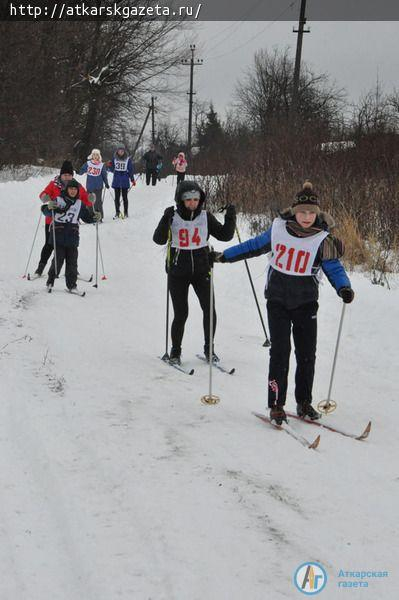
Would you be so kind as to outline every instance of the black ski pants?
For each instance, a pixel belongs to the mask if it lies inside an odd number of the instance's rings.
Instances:
[[[58,276],[62,268],[64,261],[66,262],[65,272],[66,280],[66,285],[68,289],[76,287],[78,272],[78,248],[75,246],[66,246],[57,244],[56,248],[57,264],[57,269],[55,272],[55,259],[54,257],[48,274],[47,284],[53,285],[56,275]]]
[[[188,277],[181,277],[169,275],[169,289],[173,305],[174,313],[174,318],[172,324],[171,331],[172,345],[174,349],[180,349],[182,342],[186,320],[189,312],[188,301],[189,288],[191,284],[199,300],[203,313],[204,344],[209,348],[210,334],[210,275],[206,273],[204,274],[199,274]],[[213,335],[215,334],[216,324],[216,313],[214,307],[213,322]]]
[[[146,171],[146,183],[147,187],[150,183],[151,180],[152,185],[155,186],[157,182],[158,177],[158,173],[157,169],[149,169],[147,170]]]
[[[185,173],[177,172],[177,184],[178,184],[183,181],[185,180]]]
[[[126,188],[116,188],[114,189],[115,195],[115,210],[117,215],[119,215],[120,211],[120,198],[122,192],[123,206],[124,204],[124,212],[125,216],[128,216],[128,189]]]
[[[50,224],[45,224],[45,243],[41,251],[39,266],[43,268],[41,269],[43,270],[47,263],[53,251],[53,246],[49,243],[50,241]]]
[[[317,334],[317,320],[318,302],[311,302],[292,309],[287,309],[284,305],[268,300],[267,305],[268,320],[271,342],[268,383],[268,403],[269,409],[275,405],[283,406],[286,400],[291,344],[291,328],[294,343],[297,366],[295,376],[295,400],[299,404],[312,401],[312,391],[315,366]]]

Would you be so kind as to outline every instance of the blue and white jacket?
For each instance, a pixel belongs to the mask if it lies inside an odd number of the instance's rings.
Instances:
[[[312,267],[312,276],[296,276],[281,272],[270,266],[268,271],[265,292],[265,299],[283,304],[287,309],[292,309],[307,303],[317,301],[321,270],[338,293],[342,287],[351,287],[350,281],[342,264],[338,258],[328,259],[323,259],[322,247],[326,239],[320,245]],[[231,247],[224,251],[222,259],[226,262],[234,262],[272,252],[272,226],[267,231],[238,245]]]
[[[88,192],[94,192],[97,190],[102,190],[104,183],[106,188],[109,188],[108,180],[107,171],[106,167],[104,163],[96,163],[90,160],[89,160],[81,167],[79,174],[80,175],[87,173],[86,188]]]

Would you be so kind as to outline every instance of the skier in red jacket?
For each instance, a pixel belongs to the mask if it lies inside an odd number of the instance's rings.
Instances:
[[[54,200],[61,195],[61,192],[65,190],[67,183],[73,179],[74,170],[70,161],[64,161],[60,170],[60,174],[51,181],[40,194],[39,196],[42,202],[47,202],[50,200]],[[46,265],[53,251],[53,246],[49,243],[50,225],[52,220],[50,216],[46,216],[45,223],[45,243],[42,249],[39,264],[35,272],[36,275],[41,276]],[[86,190],[80,183],[79,186],[79,198],[86,206],[91,207],[92,203]]]

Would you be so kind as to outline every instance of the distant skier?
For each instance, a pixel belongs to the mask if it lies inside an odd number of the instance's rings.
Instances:
[[[181,348],[185,325],[188,315],[188,295],[191,284],[200,302],[203,313],[203,323],[205,343],[204,348],[205,357],[209,360],[210,336],[210,270],[208,240],[209,236],[214,236],[217,240],[228,241],[232,239],[234,235],[236,220],[235,208],[232,204],[227,208],[223,225],[210,213],[204,209],[205,193],[196,182],[187,180],[179,185],[175,193],[176,209],[168,206],[153,235],[154,242],[161,245],[166,244],[170,239],[170,256],[167,260],[167,269],[169,281],[169,288],[174,310],[174,318],[171,329],[172,345],[170,356],[170,361],[176,364],[180,364]],[[214,312],[214,333],[216,326],[216,312]],[[217,361],[218,357],[214,353],[212,360]]]
[[[53,210],[55,224],[52,222],[50,226],[49,242],[53,250],[54,234],[53,229],[55,225],[55,236],[57,266],[54,257],[48,274],[47,286],[52,287],[56,278],[60,272],[64,261],[66,262],[65,274],[66,278],[66,285],[69,290],[76,290],[76,285],[78,273],[77,261],[78,257],[79,235],[79,218],[88,223],[92,223],[101,219],[101,213],[88,209],[80,199],[80,184],[74,179],[67,182],[66,187],[55,200],[49,200],[42,207],[42,211],[46,216],[51,216]]]
[[[321,415],[312,407],[312,392],[316,354],[318,298],[318,286],[322,270],[345,304],[352,302],[354,295],[349,279],[339,259],[344,253],[344,244],[330,233],[334,225],[333,217],[320,211],[320,203],[311,183],[306,181],[289,209],[283,210],[267,231],[245,242],[227,249],[222,253],[213,253],[212,258],[217,262],[234,262],[271,252],[265,292],[271,341],[268,383],[268,404],[270,411],[270,419],[279,424],[286,420],[285,406],[291,345],[290,340],[292,329],[297,365],[295,379],[295,394],[298,416],[318,419]]]
[[[124,217],[128,217],[128,192],[130,188],[130,183],[135,187],[134,170],[134,165],[132,160],[128,155],[124,146],[120,145],[117,149],[112,160],[108,165],[110,171],[114,174],[112,184],[115,194],[115,218],[120,217],[120,195],[122,194],[124,209]]]
[[[39,195],[40,199],[44,202],[56,199],[65,188],[66,184],[73,178],[74,172],[73,167],[71,162],[66,160],[63,163],[60,170],[60,174],[51,181]],[[51,216],[47,215],[45,221],[45,243],[42,249],[39,264],[35,272],[36,275],[41,276],[48,261],[53,251],[53,247],[49,240],[49,230],[51,222]],[[83,186],[79,183],[79,196],[81,201],[87,206],[91,207],[92,203],[87,192]]]
[[[184,152],[179,152],[177,157],[172,160],[172,165],[174,166],[177,176],[177,184],[178,184],[183,181],[184,181],[187,167],[188,165]]]
[[[146,180],[147,187],[151,182],[153,186],[155,186],[158,178],[158,163],[162,162],[163,158],[156,150],[154,144],[151,144],[150,149],[143,155],[142,159],[145,164]]]
[[[105,185],[106,189],[109,189],[107,170],[105,165],[102,160],[100,149],[93,149],[90,154],[86,163],[81,168],[79,174],[80,175],[87,173],[86,186],[87,191],[95,194],[95,200],[94,209],[101,213],[101,223],[104,217],[102,193],[103,195],[103,185]]]

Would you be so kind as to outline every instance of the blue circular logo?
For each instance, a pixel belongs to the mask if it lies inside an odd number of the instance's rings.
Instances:
[[[323,566],[316,562],[307,562],[300,565],[296,570],[294,576],[294,582],[297,589],[302,593],[309,596],[318,594],[323,590],[327,582],[327,574]]]

